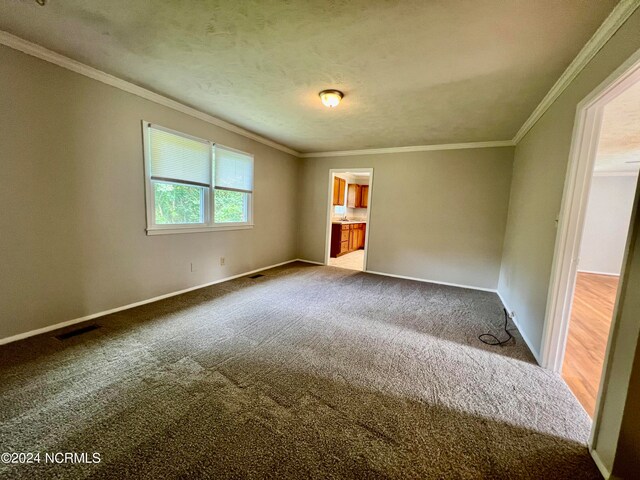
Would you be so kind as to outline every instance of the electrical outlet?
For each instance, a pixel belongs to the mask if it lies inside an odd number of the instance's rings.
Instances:
[[[220,265],[223,266],[225,265],[225,257],[220,257]]]
[[[511,319],[515,318],[516,314],[516,312],[515,311],[512,311],[508,312],[508,314]]]

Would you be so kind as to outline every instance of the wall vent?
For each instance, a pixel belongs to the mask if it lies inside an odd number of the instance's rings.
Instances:
[[[76,336],[81,335],[100,328],[100,325],[94,324],[82,327],[60,334],[55,336],[56,339],[63,341]]]

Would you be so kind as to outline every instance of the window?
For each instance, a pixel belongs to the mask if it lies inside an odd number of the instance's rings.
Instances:
[[[252,228],[253,159],[251,155],[201,139],[143,122],[144,135],[147,214],[147,234],[196,232],[220,229]]]
[[[253,158],[241,152],[226,147],[216,146],[214,163],[215,167],[215,194],[214,202],[215,208],[214,221],[219,224],[232,223],[243,223],[248,221],[248,213],[249,198],[253,189]]]

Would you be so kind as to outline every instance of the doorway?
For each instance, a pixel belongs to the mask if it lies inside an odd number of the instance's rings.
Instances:
[[[619,294],[624,290],[624,273],[629,240],[635,234],[631,219],[638,202],[638,171],[640,167],[640,50],[578,105],[567,175],[558,223],[558,236],[555,249],[542,344],[542,366],[561,374],[594,422],[588,446],[596,460],[601,420],[609,386],[630,372],[632,356],[627,346],[618,341],[623,331],[635,331],[640,324],[640,319],[633,320],[634,325],[631,329],[628,320],[623,326],[616,311]],[[613,366],[611,360],[614,355],[625,360]]]
[[[349,169],[330,169],[329,174],[329,187],[325,249],[325,265],[357,271],[366,271],[370,220],[371,202],[373,183],[373,168],[351,168]]]
[[[591,418],[595,415],[595,407],[615,305],[634,201],[640,164],[640,82],[605,107],[595,168],[591,178],[584,223],[582,230],[574,289],[572,297],[566,348],[562,368],[562,376]],[[633,109],[637,112],[638,138],[636,147],[630,148],[622,143],[629,141],[629,136],[623,133],[625,123],[634,116]]]

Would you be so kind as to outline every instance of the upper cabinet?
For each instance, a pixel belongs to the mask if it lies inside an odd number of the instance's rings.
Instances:
[[[346,184],[346,180],[339,177],[334,177],[333,190],[333,205],[335,206],[337,205],[342,206],[344,205],[344,201]]]
[[[348,186],[347,207],[352,208],[368,208],[368,196],[369,186],[367,185],[349,184]]]
[[[360,204],[361,208],[368,208],[369,185],[362,185],[361,188],[361,200]]]
[[[360,190],[360,185],[354,184],[348,184],[347,205],[348,208],[360,208],[360,199],[361,195]]]

